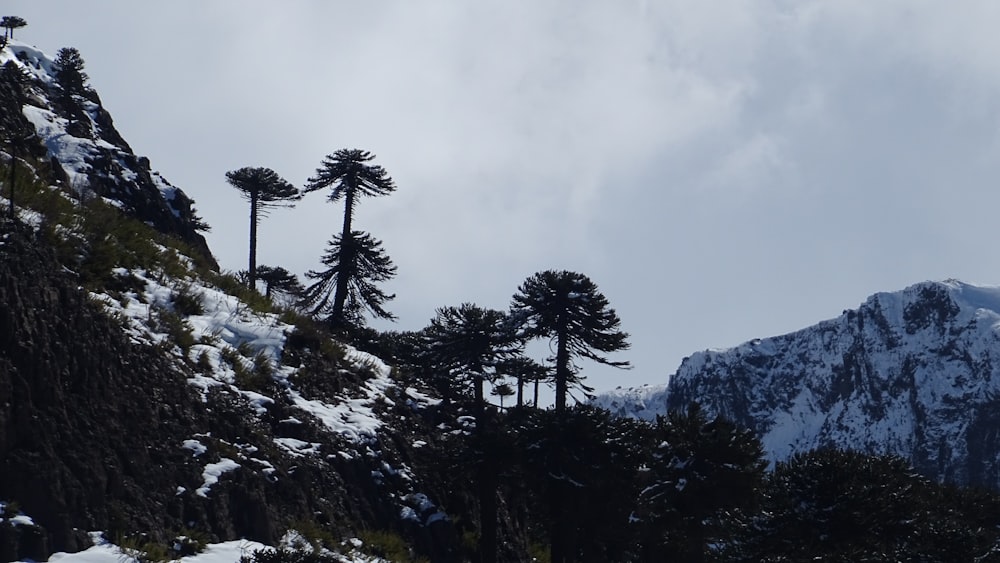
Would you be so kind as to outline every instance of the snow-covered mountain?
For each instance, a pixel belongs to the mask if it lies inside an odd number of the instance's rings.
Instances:
[[[52,169],[39,174],[48,176],[69,192],[84,198],[97,196],[163,232],[179,238],[212,260],[206,241],[198,231],[206,227],[196,215],[193,200],[151,168],[149,158],[136,155],[114,126],[112,119],[95,90],[86,85],[74,90],[62,87],[57,80],[57,66],[52,57],[32,46],[10,39],[9,45],[0,51],[0,66],[10,65],[8,70],[19,74],[26,87],[23,92],[14,93],[10,88],[0,88],[0,107],[4,108],[3,126],[5,139],[21,138],[18,157],[29,155],[45,160]],[[10,111],[19,105],[22,111]]]
[[[685,359],[666,386],[634,390],[619,390],[596,398],[595,403],[619,414],[647,420],[696,400],[712,414],[720,414],[756,431],[773,461],[785,459],[792,453],[827,446],[877,453],[893,453],[908,459],[920,471],[945,481],[1000,487],[1000,287],[984,287],[950,280],[920,283],[897,292],[874,294],[857,309],[803,330],[772,338],[756,339],[730,349],[701,351]]]

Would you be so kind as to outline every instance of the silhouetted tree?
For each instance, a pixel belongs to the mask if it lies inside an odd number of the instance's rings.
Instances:
[[[479,550],[481,563],[496,562],[498,546],[497,541],[497,503],[496,498],[498,462],[494,445],[495,433],[485,410],[484,382],[496,378],[495,366],[501,361],[518,354],[523,345],[516,328],[504,312],[482,308],[470,303],[465,303],[460,306],[439,308],[435,317],[424,331],[426,347],[435,364],[463,383],[472,383],[476,421],[476,438],[480,449],[477,467],[477,485],[480,508],[480,537]]]
[[[555,368],[555,407],[557,411],[565,409],[569,384],[580,384],[580,379],[575,377],[574,357],[581,356],[606,365],[622,368],[630,367],[628,362],[612,361],[596,352],[608,353],[628,349],[627,334],[619,330],[620,320],[615,311],[609,307],[608,301],[587,276],[575,272],[549,270],[535,274],[522,283],[512,300],[512,314],[525,322],[525,336],[550,339],[556,345]]]
[[[57,56],[54,62],[56,68],[55,77],[56,82],[66,93],[73,94],[83,94],[86,89],[86,83],[89,78],[83,70],[85,66],[84,61],[80,53],[76,48],[70,47],[66,47],[57,51]]]
[[[284,268],[280,267],[258,266],[256,278],[265,284],[265,296],[270,299],[276,294],[282,294],[296,299],[300,298],[304,288],[297,277]]]
[[[458,307],[443,307],[438,309],[429,326],[424,329],[425,347],[434,364],[447,371],[457,380],[471,385],[476,411],[481,411],[485,403],[484,392],[484,383],[497,377],[495,369],[500,362],[517,356],[523,346],[516,327],[505,312],[480,307],[470,303],[465,303]]]
[[[491,395],[499,397],[501,409],[504,407],[504,399],[511,396],[515,395],[516,391],[514,389],[510,384],[506,383],[501,383],[492,388]]]
[[[309,178],[303,192],[307,193],[328,187],[332,189],[327,199],[332,202],[345,201],[343,224],[339,240],[346,241],[351,237],[353,212],[360,197],[386,195],[395,190],[395,184],[381,166],[366,164],[375,158],[370,152],[357,149],[342,149],[325,157],[315,176]],[[353,268],[347,265],[332,281],[334,293],[333,302],[330,308],[330,317],[335,322],[341,322],[344,318]],[[348,264],[356,258],[350,254],[351,248],[345,247],[346,252],[341,252],[339,256],[340,263]]]
[[[269,209],[280,206],[289,206],[288,202],[300,198],[299,190],[286,181],[271,169],[260,167],[245,167],[237,170],[226,172],[227,183],[240,191],[242,197],[250,202],[249,266],[249,285],[250,289],[256,289],[256,280],[258,272],[256,262],[257,230],[260,219],[266,215]]]
[[[694,562],[705,561],[713,552],[728,546],[753,509],[763,482],[766,465],[761,444],[750,430],[739,428],[719,416],[709,421],[698,404],[691,404],[686,412],[672,411],[665,417],[659,417],[655,423],[653,459],[644,477],[646,485],[639,495],[639,514],[644,532],[644,548],[643,561],[677,560]]]
[[[0,27],[5,28],[5,37],[14,38],[14,29],[25,27],[27,24],[26,20],[17,16],[5,16],[0,19]]]
[[[393,320],[396,316],[384,309],[384,304],[396,296],[383,292],[376,284],[390,279],[396,274],[396,268],[382,248],[380,241],[361,231],[352,231],[346,238],[336,235],[328,244],[328,249],[320,262],[329,267],[322,271],[309,271],[305,276],[315,281],[304,290],[300,305],[310,310],[311,314],[325,316],[326,320],[336,325],[364,325],[363,314],[366,310],[375,317]],[[345,287],[341,302],[330,303],[331,298],[342,283]]]
[[[524,384],[529,383],[534,383],[534,397],[532,405],[537,407],[538,399],[538,387],[540,383],[550,377],[551,370],[547,367],[526,356],[519,355],[498,363],[497,370],[500,374],[516,379],[516,407],[524,407]]]
[[[9,215],[13,219],[16,213],[15,202],[15,186],[17,179],[16,163],[20,145],[35,135],[33,129],[23,116],[22,111],[0,114],[0,122],[10,150],[9,191]],[[24,106],[26,98],[26,92],[30,79],[23,69],[13,61],[8,61],[0,70],[0,95],[8,99],[19,108]]]
[[[559,413],[566,410],[566,398],[570,384],[582,385],[572,361],[574,357],[581,356],[603,364],[622,368],[629,367],[629,363],[612,361],[596,352],[606,353],[628,349],[627,334],[619,330],[620,320],[603,295],[589,278],[579,273],[549,270],[535,274],[522,283],[514,297],[511,308],[512,315],[524,323],[524,337],[549,338],[556,348],[555,363],[555,412]],[[569,493],[566,481],[554,480],[551,484],[551,513],[552,525],[550,551],[551,563],[566,563],[572,560],[569,554],[569,530],[564,505]],[[563,475],[568,469],[555,464],[550,470],[553,475]]]

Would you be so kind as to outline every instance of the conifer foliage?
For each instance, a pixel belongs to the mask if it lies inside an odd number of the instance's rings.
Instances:
[[[5,28],[5,38],[14,39],[14,29],[21,28],[27,26],[27,21],[19,16],[3,16],[0,20],[0,27]]]
[[[256,281],[258,273],[256,261],[257,237],[257,230],[261,218],[267,215],[269,210],[300,198],[299,190],[270,169],[261,167],[244,167],[226,173],[227,182],[239,191],[242,197],[250,203],[249,264],[248,272],[249,276],[249,288],[256,288]]]
[[[311,272],[306,275],[316,280],[307,290],[303,304],[312,309],[314,314],[325,313],[332,325],[349,325],[361,321],[361,311],[366,309],[377,317],[391,319],[396,318],[381,306],[395,296],[380,291],[375,284],[392,278],[397,270],[381,247],[381,242],[366,233],[353,230],[352,225],[355,208],[361,198],[390,194],[397,188],[382,166],[369,164],[375,157],[370,152],[357,149],[341,149],[325,157],[314,176],[309,178],[303,192],[307,193],[330,187],[329,202],[344,200],[343,224],[340,235],[331,240],[328,251],[323,260],[328,269],[320,272]]]
[[[529,337],[550,338],[556,346],[555,367],[555,407],[557,411],[565,409],[569,385],[582,383],[577,379],[573,358],[579,356],[613,367],[628,368],[629,362],[610,360],[597,352],[609,353],[628,349],[628,334],[620,330],[620,320],[616,312],[610,308],[608,300],[587,276],[574,272],[549,270],[535,274],[522,283],[514,297],[511,312],[525,322],[525,335]]]
[[[81,54],[76,48],[70,47],[66,47],[57,51],[57,56],[54,62],[56,67],[55,78],[59,86],[68,94],[84,94],[87,88],[86,84],[89,78],[83,69],[85,64]]]
[[[306,272],[306,277],[315,281],[305,289],[300,303],[308,308],[312,314],[325,317],[333,326],[360,326],[364,324],[364,315],[366,311],[377,318],[396,319],[383,305],[395,296],[386,293],[377,285],[394,277],[396,268],[382,248],[382,242],[363,231],[353,231],[345,238],[337,235],[330,241],[321,261],[327,268],[323,270]]]
[[[698,404],[691,404],[686,412],[670,412],[667,417],[659,417],[653,428],[654,442],[650,470],[645,476],[647,484],[639,495],[640,508],[638,512],[644,532],[644,561],[679,560],[695,562],[709,560],[713,550],[734,542],[734,533],[749,516],[764,479],[765,464],[760,443],[752,433],[719,417],[709,421]]]
[[[523,344],[516,327],[504,312],[480,307],[470,303],[465,303],[458,307],[443,307],[438,309],[435,317],[424,331],[427,353],[438,368],[448,371],[457,381],[471,386],[477,410],[485,404],[484,391],[484,381],[495,382],[498,376],[496,368],[501,362],[518,356]]]

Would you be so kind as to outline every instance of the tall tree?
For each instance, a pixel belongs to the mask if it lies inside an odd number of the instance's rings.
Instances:
[[[556,348],[555,363],[555,411],[557,415],[566,411],[566,399],[570,384],[581,384],[573,362],[574,357],[581,356],[603,364],[621,368],[629,367],[628,362],[613,361],[599,354],[628,349],[627,334],[619,329],[620,319],[596,286],[587,276],[574,272],[549,270],[535,274],[522,283],[514,297],[511,308],[512,315],[524,322],[524,336],[529,337],[549,338]],[[571,560],[568,543],[570,534],[565,509],[565,501],[570,494],[565,481],[556,479],[551,482],[550,506],[552,527],[550,550],[551,563],[566,563]],[[550,471],[552,475],[564,475],[567,468],[560,466],[557,459]]]
[[[502,374],[514,378],[516,382],[516,407],[524,407],[524,387],[526,383],[534,383],[534,400],[532,405],[537,407],[538,397],[538,387],[541,382],[549,378],[551,370],[547,367],[526,356],[519,355],[499,363],[496,369]]]
[[[24,117],[21,111],[0,115],[0,123],[10,149],[9,192],[9,215],[12,220],[16,214],[15,201],[15,186],[17,179],[17,156],[20,146],[34,136],[33,128]],[[26,98],[26,90],[30,82],[30,78],[23,69],[13,61],[8,61],[0,70],[0,96],[9,100],[19,108],[24,106]]]
[[[14,29],[25,27],[27,24],[26,20],[18,16],[5,16],[0,19],[0,27],[5,28],[5,37],[14,38]]]
[[[429,326],[424,329],[426,348],[436,365],[446,370],[457,380],[471,385],[476,409],[481,411],[485,403],[483,383],[497,379],[496,367],[504,361],[518,356],[523,344],[515,325],[504,312],[480,307],[471,303],[465,303],[458,307],[443,307],[438,309]]]
[[[346,238],[336,234],[328,244],[328,249],[321,260],[327,270],[306,272],[306,276],[315,281],[305,289],[299,304],[309,309],[312,314],[325,316],[327,321],[338,326],[363,324],[363,314],[366,310],[375,317],[394,320],[395,316],[384,308],[384,304],[396,296],[383,292],[376,284],[391,279],[396,274],[396,267],[382,248],[380,241],[361,231],[352,231]],[[335,288],[340,288],[344,284],[344,294],[332,305],[330,300]]]
[[[511,309],[513,315],[524,321],[526,337],[549,338],[555,345],[555,407],[558,412],[565,409],[568,389],[571,384],[582,385],[581,380],[575,373],[574,357],[579,356],[607,365],[620,368],[631,367],[627,361],[612,361],[597,352],[607,353],[629,349],[628,334],[620,330],[620,319],[605,297],[587,276],[574,272],[549,270],[535,274],[522,283],[514,297]]]
[[[244,199],[248,200],[250,204],[249,263],[249,287],[255,290],[258,272],[256,262],[257,230],[260,219],[265,216],[270,209],[281,206],[290,206],[289,202],[299,199],[300,195],[299,190],[283,179],[275,172],[269,168],[257,167],[244,167],[226,173],[227,182],[239,191]]]
[[[470,303],[465,303],[458,307],[445,307],[438,309],[435,317],[424,331],[426,346],[435,363],[460,381],[472,384],[476,422],[476,436],[480,449],[477,465],[477,485],[480,508],[480,534],[479,551],[481,563],[496,562],[498,548],[497,539],[497,460],[493,428],[489,422],[485,407],[484,382],[498,377],[495,370],[498,363],[519,353],[523,345],[517,329],[504,312],[482,308]]]
[[[344,199],[344,214],[340,240],[345,241],[351,238],[353,213],[360,197],[386,195],[396,190],[392,179],[380,165],[367,164],[375,158],[372,153],[358,149],[340,149],[333,154],[326,156],[314,176],[309,178],[303,192],[307,193],[326,188],[331,188],[328,200],[334,203]],[[345,248],[349,252],[341,254],[340,261],[348,265],[335,280],[331,317],[336,322],[343,320],[351,279],[352,268],[348,264],[356,258],[349,253],[350,248]]]

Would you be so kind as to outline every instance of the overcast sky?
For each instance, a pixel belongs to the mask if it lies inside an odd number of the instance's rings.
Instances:
[[[92,84],[132,148],[197,201],[197,208],[212,228],[208,241],[224,269],[246,268],[248,208],[223,175],[242,166],[267,166],[300,187],[327,155],[340,148],[370,149],[399,185],[395,195],[361,201],[354,225],[381,239],[400,272],[389,286],[400,330],[425,327],[437,307],[467,302],[505,310],[519,283],[538,270],[567,268],[590,276],[618,311],[633,348],[616,356],[636,365],[625,373],[582,362],[583,372],[598,389],[665,382],[687,354],[804,328],[859,304],[870,294],[949,277],[985,284],[1000,283],[997,212],[1000,208],[1000,3],[993,1],[867,0],[617,1],[261,1],[7,0],[2,10],[29,20],[16,36],[53,56],[63,46],[79,48]],[[298,273],[317,268],[327,240],[339,230],[342,210],[315,192],[292,210],[277,210],[260,225],[259,261]]]

